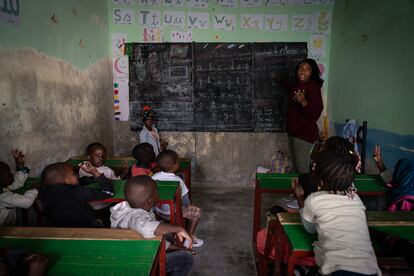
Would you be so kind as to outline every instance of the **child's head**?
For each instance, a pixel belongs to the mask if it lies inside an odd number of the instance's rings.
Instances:
[[[100,143],[92,143],[87,146],[87,153],[88,159],[94,167],[102,167],[106,160],[106,150],[105,146]]]
[[[63,162],[59,162],[57,163],[51,164],[46,167],[43,171],[41,175],[42,180],[42,184],[48,186],[46,185],[65,184],[78,185],[79,182],[77,174],[69,164]]]
[[[142,120],[144,124],[147,129],[151,130],[154,123],[154,116],[155,118],[153,111],[149,109],[145,110],[144,109]]]
[[[338,136],[332,136],[324,141],[322,144],[317,144],[319,145],[314,147],[311,153],[311,160],[315,160],[318,154],[322,152],[332,151],[344,154],[347,154],[353,152],[354,148],[354,146],[346,139],[342,137]]]
[[[14,178],[13,174],[12,174],[9,166],[5,163],[0,161],[0,187],[6,187],[12,184],[14,180]]]
[[[321,87],[324,81],[320,78],[321,74],[318,66],[315,60],[308,58],[307,58],[303,60],[296,66],[295,73],[295,77],[297,82],[305,82],[309,80],[313,80],[317,82]]]
[[[154,162],[156,157],[155,154],[154,150],[152,145],[148,143],[140,143],[133,148],[133,157],[137,160],[137,164],[140,166],[144,167],[148,167],[150,163]]]
[[[172,172],[174,173],[178,171],[179,167],[178,157],[177,153],[171,150],[165,150],[160,153],[157,158],[157,162],[158,166],[161,170],[161,171],[168,172]]]
[[[151,177],[144,175],[136,176],[131,178],[127,180],[126,184],[124,187],[124,194],[126,200],[132,208],[140,208],[145,210],[149,210],[157,204],[159,199],[155,181]]]
[[[322,190],[337,192],[340,191],[346,191],[351,185],[353,181],[354,177],[355,167],[358,162],[358,157],[354,154],[349,153],[345,153],[345,154],[333,151],[324,151],[319,154],[316,158],[314,165],[314,169],[312,172],[312,181]]]

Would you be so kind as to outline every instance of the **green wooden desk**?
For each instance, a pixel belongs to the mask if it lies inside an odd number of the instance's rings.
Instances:
[[[314,255],[312,243],[317,239],[317,234],[309,234],[304,228],[301,222],[299,213],[278,213],[279,228],[276,234],[275,257],[275,270],[277,274],[280,273],[280,262],[282,258],[282,255],[287,254],[288,275],[294,275],[294,266],[301,260],[305,258],[313,258]],[[409,212],[366,212],[368,226],[387,233],[396,235],[402,238],[410,239],[414,239],[414,215]],[[387,250],[381,245],[374,242],[373,245],[377,255],[383,255]]]
[[[128,229],[73,228],[21,227],[0,227],[0,243],[2,248],[22,249],[30,253],[41,253],[49,257],[48,275],[165,275],[165,246],[163,238],[145,239],[136,232]]]
[[[170,223],[172,223],[183,226],[184,224],[184,220],[181,213],[181,191],[180,186],[178,181],[156,181],[160,204],[167,204],[170,206],[170,210],[174,210],[170,215]],[[111,203],[116,202],[121,202],[125,200],[124,191],[124,187],[127,180],[113,180],[114,196],[99,202],[109,202]],[[86,187],[91,188],[97,188],[98,184],[94,183],[86,186]]]
[[[300,174],[294,173],[280,174],[258,173],[256,175],[255,192],[253,226],[253,248],[256,249],[256,239],[257,233],[261,227],[260,223],[262,194],[265,193],[269,193],[284,194],[291,193],[291,182],[292,178],[296,177]],[[383,195],[386,191],[383,181],[377,175],[356,175],[355,178],[354,183],[358,191],[358,195]]]

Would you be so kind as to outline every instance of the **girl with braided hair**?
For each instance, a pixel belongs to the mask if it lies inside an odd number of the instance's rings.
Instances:
[[[297,180],[292,181],[292,187],[299,204],[302,222],[307,232],[318,233],[318,239],[314,244],[315,260],[323,275],[330,274],[334,276],[343,275],[381,275],[370,239],[365,213],[365,207],[358,195],[356,194],[352,184],[354,178],[355,168],[360,159],[351,151],[344,153],[333,151],[324,151],[316,156],[312,169],[311,178],[318,191],[311,193],[304,201],[304,193]]]

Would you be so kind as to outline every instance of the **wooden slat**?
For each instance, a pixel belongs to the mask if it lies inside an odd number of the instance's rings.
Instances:
[[[0,237],[27,238],[59,239],[93,240],[143,240],[144,238],[136,231],[129,229],[119,229],[97,228],[68,228],[46,227],[0,227]],[[161,240],[162,237],[156,237],[151,240]]]

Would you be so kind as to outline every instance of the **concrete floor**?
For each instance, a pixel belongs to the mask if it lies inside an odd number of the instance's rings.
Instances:
[[[252,228],[253,208],[254,190],[246,188],[234,188],[230,189],[220,188],[194,188],[192,192],[192,202],[202,208],[203,215],[196,233],[205,243],[202,247],[195,249],[196,253],[194,264],[190,276],[207,275],[233,275],[246,276],[256,275],[256,271],[252,246]]]

